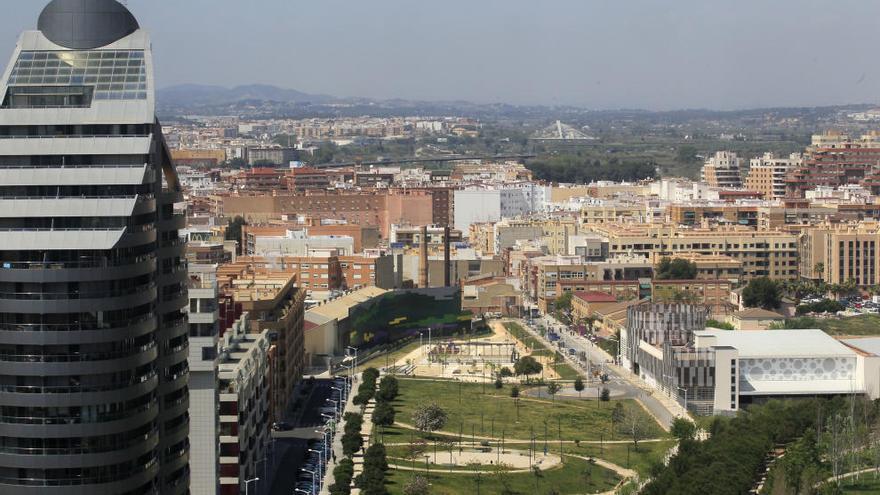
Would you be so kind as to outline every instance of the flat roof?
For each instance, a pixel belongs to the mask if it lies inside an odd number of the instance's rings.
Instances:
[[[361,303],[382,295],[389,291],[373,286],[368,286],[338,298],[334,300],[314,307],[305,312],[305,318],[317,324],[321,324],[334,319],[340,320],[349,316],[349,309]]]
[[[728,346],[738,349],[740,358],[801,357],[856,357],[855,351],[849,348],[823,331],[818,329],[734,331],[707,329],[708,330],[694,332],[696,337],[717,337],[714,346]]]
[[[865,338],[857,338],[843,339],[842,342],[849,346],[857,349],[871,355],[880,356],[880,337],[867,337]]]

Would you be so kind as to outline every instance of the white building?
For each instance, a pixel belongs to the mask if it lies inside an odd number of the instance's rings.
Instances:
[[[248,254],[259,256],[283,256],[306,257],[310,251],[332,249],[342,256],[354,254],[354,239],[349,236],[309,236],[307,230],[288,230],[284,236],[255,236],[253,245],[248,243]]]
[[[258,464],[264,464],[270,441],[269,414],[270,367],[269,360],[269,330],[265,330],[260,334],[248,334],[249,316],[245,312],[226,333],[220,346],[218,361],[219,420],[220,424],[220,477],[221,493],[226,493],[225,486],[231,485],[240,489],[230,493],[245,493],[245,480],[265,477],[264,473],[258,470]]]
[[[725,188],[738,188],[742,186],[742,179],[740,175],[743,163],[743,159],[738,157],[735,152],[725,151],[719,151],[713,156],[708,158],[705,162],[701,172],[701,180],[711,186]]]
[[[190,424],[191,473],[190,490],[192,494],[213,494],[218,492],[219,432],[217,377],[217,352],[219,329],[218,291],[216,277],[217,265],[189,264],[189,305],[187,309],[189,325],[189,361],[190,373],[189,384],[190,404],[189,408]]]
[[[457,190],[454,193],[455,212],[454,217],[454,227],[464,233],[468,232],[470,224],[496,222],[504,218],[512,218],[543,210],[546,204],[547,193],[545,187],[528,182],[514,184]]]

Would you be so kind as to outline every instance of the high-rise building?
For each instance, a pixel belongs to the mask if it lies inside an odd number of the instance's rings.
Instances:
[[[712,187],[729,188],[738,188],[742,186],[741,173],[743,159],[738,157],[736,153],[728,151],[719,151],[713,156],[707,159],[701,171],[701,179]]]
[[[771,153],[766,153],[761,157],[755,158],[750,161],[750,166],[745,185],[749,190],[761,193],[762,197],[767,200],[780,199],[785,197],[786,179],[787,175],[802,164],[802,156],[797,153],[792,154],[787,158],[778,157]]]
[[[187,274],[183,251],[185,246],[177,232],[185,223],[173,206],[183,198],[154,109],[153,69],[150,38],[127,9],[114,0],[52,0],[39,16],[38,29],[22,33],[0,83],[0,375],[0,494],[179,494],[189,490],[188,348],[187,301]]]

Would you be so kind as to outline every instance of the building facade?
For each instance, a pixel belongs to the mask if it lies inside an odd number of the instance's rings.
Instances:
[[[150,38],[126,8],[114,0],[53,0],[41,13],[37,30],[23,32],[0,82],[0,231],[0,419],[0,491],[4,494],[184,494],[189,490],[188,339],[185,243],[178,234],[185,221],[173,207],[184,200],[156,114]]]
[[[701,180],[712,187],[727,188],[738,188],[742,186],[741,172],[743,159],[738,157],[736,153],[728,151],[719,151],[707,159],[701,171]]]

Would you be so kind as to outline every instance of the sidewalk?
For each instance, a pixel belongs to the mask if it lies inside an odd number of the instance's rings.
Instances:
[[[335,482],[333,471],[336,464],[336,460],[340,460],[344,458],[342,451],[342,445],[341,440],[344,429],[345,423],[344,417],[346,412],[353,412],[360,407],[353,404],[353,399],[356,394],[356,390],[354,387],[354,382],[340,417],[340,419],[335,426],[335,430],[331,446],[332,455],[326,465],[321,491],[318,493],[321,495],[329,495],[329,486]]]
[[[691,420],[690,416],[682,405],[661,390],[656,389],[630,371],[614,363],[613,357],[597,345],[590,343],[589,354],[598,356],[604,360],[603,366],[612,373],[624,381],[639,392],[637,399],[641,401],[650,414],[662,425],[667,429],[671,424],[671,419],[659,417],[646,402],[652,399],[665,409],[672,418],[684,417]],[[519,321],[522,326],[532,334],[551,346],[554,344],[523,322]],[[543,316],[552,321],[554,325],[565,326],[550,314]],[[582,365],[566,355],[566,360],[577,365],[580,370]]]

